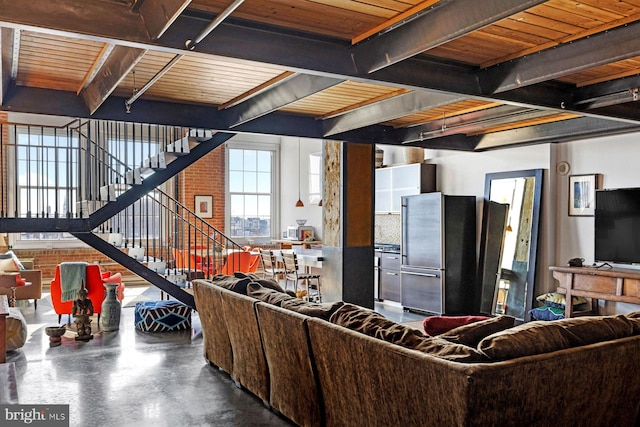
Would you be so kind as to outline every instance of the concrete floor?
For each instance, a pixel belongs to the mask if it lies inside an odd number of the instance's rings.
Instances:
[[[96,329],[97,318],[93,320],[94,339],[88,342],[75,342],[72,332],[67,332],[60,346],[50,348],[48,336],[44,333],[44,327],[59,324],[47,294],[40,300],[36,311],[33,303],[19,302],[20,308],[28,324],[28,341],[21,350],[8,353],[6,361],[15,363],[20,404],[68,404],[71,426],[263,426],[291,426],[289,421],[271,411],[255,396],[235,386],[228,375],[208,365],[203,357],[202,334],[197,312],[193,312],[191,331],[160,333],[141,333],[134,328],[134,303],[141,299],[160,300],[159,291],[140,286],[126,288],[119,331],[102,333]],[[403,311],[400,307],[376,303],[376,309],[392,320],[404,322],[424,319],[423,315]],[[63,324],[68,318],[63,316]]]
[[[95,333],[94,339],[88,342],[76,342],[74,338],[65,336],[60,346],[51,347],[43,328],[59,323],[47,296],[39,301],[35,311],[33,302],[20,307],[28,323],[28,340],[22,350],[7,353],[7,362],[15,362],[19,404],[69,404],[70,426],[97,426],[291,426],[290,422],[271,411],[257,398],[245,390],[238,389],[226,374],[206,364],[203,354],[201,327],[196,311],[192,318],[193,330],[164,333],[142,333],[134,329],[134,307],[123,307],[138,297],[147,287],[126,287],[119,332]]]

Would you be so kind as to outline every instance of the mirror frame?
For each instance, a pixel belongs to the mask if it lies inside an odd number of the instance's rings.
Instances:
[[[525,178],[531,177],[535,178],[533,207],[529,253],[529,261],[526,278],[527,288],[524,299],[525,301],[524,314],[523,318],[516,318],[517,321],[524,322],[530,320],[529,310],[532,310],[534,294],[536,286],[537,254],[542,196],[543,173],[543,169],[524,170],[492,173],[485,174],[485,190],[483,202],[483,214],[481,238],[480,252],[479,257],[478,284],[477,289],[479,290],[478,301],[478,309],[482,306],[483,285],[482,281],[484,274],[482,268],[485,263],[485,251],[487,235],[486,231],[491,188],[491,184],[493,180],[502,179]],[[488,314],[493,315],[493,309]]]

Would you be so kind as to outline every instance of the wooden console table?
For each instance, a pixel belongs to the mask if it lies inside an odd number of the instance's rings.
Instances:
[[[613,301],[640,304],[640,271],[631,269],[611,268],[597,269],[593,267],[567,267],[551,266],[550,269],[553,273],[553,277],[560,283],[556,291],[566,295],[565,317],[569,318],[574,316],[572,304],[572,296],[580,296],[591,299],[592,313],[598,314],[598,299]]]

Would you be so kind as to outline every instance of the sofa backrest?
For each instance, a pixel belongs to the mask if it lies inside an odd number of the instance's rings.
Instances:
[[[198,312],[202,326],[204,347],[204,357],[210,362],[231,375],[233,375],[233,358],[230,340],[222,304],[222,292],[229,292],[204,280],[193,280],[194,297],[196,308]]]
[[[270,405],[298,425],[307,426],[322,426],[323,407],[310,346],[307,323],[309,317],[268,303],[258,302],[256,308],[264,350],[269,370],[270,386]]]
[[[269,375],[266,360],[261,341],[260,331],[255,310],[256,299],[231,291],[221,292],[223,310],[231,344],[233,361],[233,379],[239,383],[265,402],[269,402]]]

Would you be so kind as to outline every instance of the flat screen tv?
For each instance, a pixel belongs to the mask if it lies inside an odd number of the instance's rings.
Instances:
[[[607,262],[629,264],[640,264],[640,188],[626,188],[622,189],[596,190],[595,217],[595,262]]]

